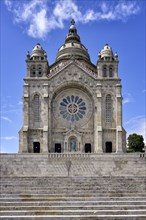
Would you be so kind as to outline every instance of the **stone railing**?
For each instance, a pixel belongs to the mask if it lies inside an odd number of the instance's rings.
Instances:
[[[49,79],[56,75],[67,66],[73,62],[72,59],[71,61],[67,61],[60,64],[62,65],[58,65],[51,69],[50,74],[49,72],[48,77]]]
[[[48,158],[89,158],[90,156],[90,154],[86,153],[87,154],[83,153],[49,153],[48,156]]]
[[[98,78],[96,73],[87,67],[82,63],[77,60],[74,61],[79,65],[81,69],[85,71],[91,76],[95,79],[97,79]]]

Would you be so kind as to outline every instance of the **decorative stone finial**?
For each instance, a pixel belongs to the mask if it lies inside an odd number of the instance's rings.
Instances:
[[[28,50],[27,55],[27,59],[31,58],[30,57],[30,54]]]
[[[98,58],[101,58],[101,53],[99,51],[98,56]]]
[[[72,25],[76,24],[75,23],[74,19],[72,19],[71,22]]]
[[[114,54],[115,58],[118,58],[118,53],[117,52]]]

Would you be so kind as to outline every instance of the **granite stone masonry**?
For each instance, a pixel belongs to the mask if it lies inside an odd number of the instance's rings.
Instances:
[[[119,62],[117,53],[114,54],[111,48],[107,43],[98,54],[96,66],[92,63],[86,47],[82,44],[76,28],[74,20],[72,20],[68,34],[63,44],[58,50],[55,62],[49,66],[46,53],[39,43],[33,48],[32,53],[28,53],[26,58],[27,70],[26,76],[24,80],[23,109],[23,125],[19,133],[19,153],[30,153],[37,152],[44,153],[63,152],[61,153],[69,152],[88,153],[86,152],[99,153],[107,153],[111,152],[116,153],[126,152],[126,133],[122,126],[122,103],[121,80],[118,75],[118,64]]]

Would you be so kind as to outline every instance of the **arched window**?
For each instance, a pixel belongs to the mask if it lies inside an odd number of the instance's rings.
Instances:
[[[113,67],[111,65],[109,68],[109,77],[113,77]]]
[[[34,65],[31,69],[31,75],[32,77],[36,76],[36,69]]]
[[[34,94],[33,105],[33,110],[34,118],[34,122],[40,122],[40,99],[38,94],[36,94],[35,96]]]
[[[107,77],[107,67],[105,66],[103,66],[103,77]]]
[[[38,68],[38,76],[42,76],[42,67],[40,65]]]
[[[107,95],[106,98],[106,122],[108,123],[112,122],[112,100],[111,95]]]
[[[77,151],[77,138],[73,136],[74,137],[70,137],[69,140],[69,147],[70,151]]]

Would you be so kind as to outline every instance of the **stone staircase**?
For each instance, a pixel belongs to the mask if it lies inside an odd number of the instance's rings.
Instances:
[[[130,219],[146,219],[146,180],[144,176],[133,176],[129,177],[125,176],[114,176],[74,177],[76,176],[70,177],[69,176],[63,177],[53,177],[49,176],[35,177],[1,176],[0,184],[1,188],[0,207],[0,219],[13,219],[17,220],[26,219],[61,219],[76,219],[80,220],[89,219],[113,219],[117,220]]]

